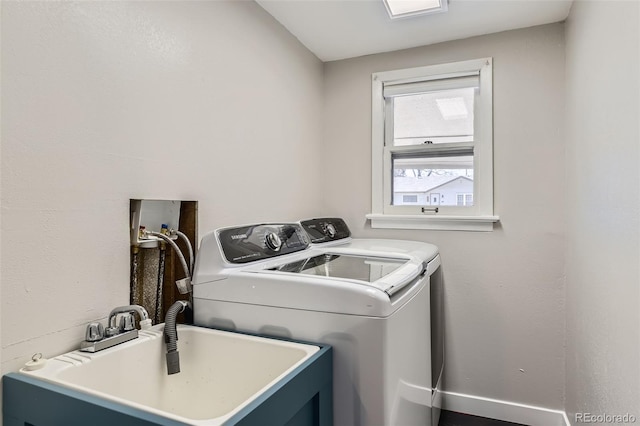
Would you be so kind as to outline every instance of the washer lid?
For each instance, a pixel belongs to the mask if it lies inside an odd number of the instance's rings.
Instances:
[[[331,253],[323,253],[307,258],[288,263],[268,269],[284,272],[299,273],[299,274],[347,279],[367,282],[371,283],[377,281],[382,278],[395,271],[408,261],[406,259],[384,258],[357,256]]]
[[[244,267],[243,271],[263,275],[268,275],[296,277],[301,286],[313,282],[318,284],[330,281],[348,286],[367,287],[386,292],[389,297],[413,281],[425,271],[423,262],[416,257],[400,254],[392,256],[387,253],[380,255],[354,250],[342,250],[336,247],[329,250],[318,248],[291,255],[284,259],[274,259]]]

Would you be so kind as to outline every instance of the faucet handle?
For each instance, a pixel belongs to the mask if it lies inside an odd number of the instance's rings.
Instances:
[[[104,337],[104,329],[102,324],[98,322],[93,322],[88,325],[86,331],[85,336],[85,340],[89,342],[94,342],[102,340]]]
[[[121,315],[119,323],[119,328],[121,332],[125,332],[130,331],[135,329],[135,319],[132,313]]]

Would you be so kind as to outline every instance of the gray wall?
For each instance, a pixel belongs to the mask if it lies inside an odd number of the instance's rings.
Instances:
[[[84,324],[105,317],[113,307],[129,303],[129,198],[199,200],[199,228],[204,231],[227,225],[267,220],[292,220],[313,215],[322,208],[318,197],[307,189],[320,187],[320,169],[315,160],[320,154],[322,132],[323,64],[259,6],[251,2],[2,2],[2,11],[2,372],[17,369],[37,351],[49,357],[75,348],[84,335]]]
[[[334,214],[346,217],[356,236],[418,239],[441,246],[447,291],[447,390],[562,409],[564,388],[569,418],[577,412],[638,413],[640,390],[639,199],[639,8],[636,2],[575,2],[568,21],[565,74],[565,25],[556,24],[331,63],[323,65],[257,5],[250,2],[6,2],[1,3],[2,271],[0,328],[2,372],[16,369],[36,351],[50,356],[76,347],[86,323],[104,317],[112,307],[128,301],[128,199],[141,197],[200,200],[200,230],[245,222]],[[502,220],[493,233],[371,230],[363,216],[370,211],[370,73],[474,58],[494,56],[495,207]],[[327,178],[322,198],[308,188],[321,188],[321,177]],[[267,174],[265,164],[287,165]],[[322,170],[314,159],[325,158]],[[291,172],[305,176],[290,180]]]
[[[325,177],[327,181],[325,197],[326,214],[343,215],[357,237],[384,237],[428,241],[439,245],[442,254],[446,291],[446,390],[456,392],[559,409],[563,408],[564,368],[564,248],[565,228],[564,141],[564,28],[561,23],[407,50],[327,63],[325,67]],[[495,211],[501,218],[500,225],[491,233],[433,231],[371,230],[364,217],[371,209],[371,72],[487,57],[494,57],[494,123]]]
[[[605,2],[579,1],[574,4],[566,24],[567,138],[567,172],[568,218],[566,300],[567,334],[566,409],[569,419],[575,424],[575,413],[612,414],[632,413],[640,420],[640,272],[640,32],[640,8],[638,2]]]

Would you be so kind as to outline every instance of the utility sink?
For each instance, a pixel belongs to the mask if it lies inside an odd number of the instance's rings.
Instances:
[[[202,425],[217,425],[226,424],[258,399],[310,360],[322,349],[317,346],[192,326],[181,325],[177,327],[181,370],[179,374],[167,375],[165,362],[164,323],[140,332],[140,338],[97,353],[75,351],[49,359],[43,368],[33,371],[22,370],[18,375],[35,378],[86,394],[185,424]]]

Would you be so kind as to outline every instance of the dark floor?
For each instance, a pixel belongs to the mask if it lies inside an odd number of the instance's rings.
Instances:
[[[498,420],[464,414],[442,410],[438,426],[524,426],[519,424]]]

